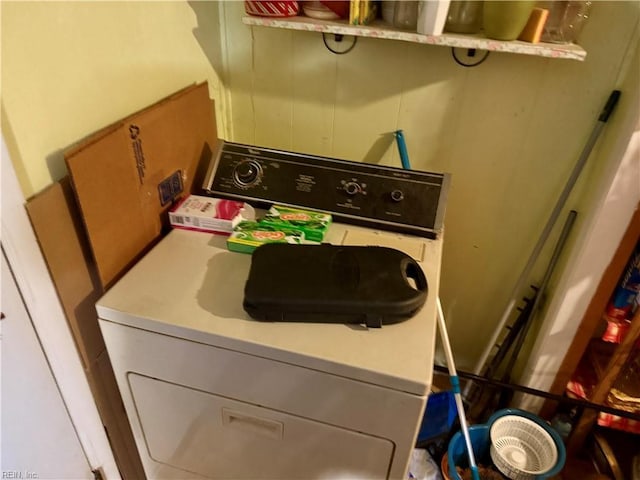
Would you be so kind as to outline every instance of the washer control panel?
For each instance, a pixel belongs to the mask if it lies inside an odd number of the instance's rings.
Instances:
[[[442,228],[450,176],[446,174],[423,172],[276,150],[221,141],[212,158],[203,188],[211,195],[244,200],[259,206],[279,204],[324,211],[332,214],[337,220],[386,230],[410,233],[433,239]]]

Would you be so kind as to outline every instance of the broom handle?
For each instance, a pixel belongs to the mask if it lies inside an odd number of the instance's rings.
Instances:
[[[478,468],[476,463],[467,423],[461,394],[460,385],[454,362],[452,351],[450,344],[443,312],[440,299],[436,298],[437,308],[438,325],[445,354],[447,366],[449,371],[451,386],[452,384],[459,419],[466,446],[473,480],[480,480]]]

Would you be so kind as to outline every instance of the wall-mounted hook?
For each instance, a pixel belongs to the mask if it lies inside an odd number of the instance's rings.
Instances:
[[[355,46],[357,42],[357,36],[346,36],[352,38],[352,42],[345,47],[343,41],[345,36],[342,34],[333,34],[333,40],[327,38],[332,34],[328,34],[327,32],[323,32],[322,35],[325,46],[328,50],[335,54],[345,54],[351,51]],[[332,44],[330,47],[330,43]]]
[[[477,49],[473,48],[466,49],[466,55],[466,59],[472,59],[475,61],[464,61],[459,57],[461,56],[456,53],[456,49],[465,50],[461,48],[453,47],[451,49],[452,55],[455,61],[460,65],[466,67],[471,67],[478,66],[486,60],[489,55],[490,51],[484,51],[484,55],[482,55],[478,60],[477,55]]]

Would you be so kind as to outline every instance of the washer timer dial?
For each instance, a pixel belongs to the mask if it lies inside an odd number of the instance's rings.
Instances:
[[[355,179],[347,181],[348,180],[342,180],[339,189],[343,190],[348,196],[352,197],[358,194],[366,195],[366,183],[361,183]]]
[[[260,180],[262,173],[262,167],[256,160],[250,159],[244,159],[234,167],[233,174],[233,179],[236,184],[241,187],[248,187],[256,184]]]
[[[404,198],[404,193],[401,191],[403,190],[395,189],[397,190],[393,190],[390,195],[391,199],[395,202],[401,202]]]
[[[344,188],[343,186],[345,192],[349,195],[353,196],[361,191],[361,187],[358,183],[351,181],[353,182],[349,182],[345,183]]]

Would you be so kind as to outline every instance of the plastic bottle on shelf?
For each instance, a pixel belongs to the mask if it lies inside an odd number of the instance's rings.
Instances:
[[[538,6],[549,10],[549,15],[542,34],[542,41],[552,43],[559,43],[564,44],[575,43],[589,17],[592,5],[592,1],[579,1],[554,0],[539,2]]]
[[[395,6],[396,2],[389,0],[383,0],[381,3],[381,12],[382,20],[386,23],[390,25],[394,25],[394,20]]]
[[[577,411],[576,406],[572,408],[561,409],[555,414],[550,423],[552,428],[557,432],[564,441],[568,439],[574,426],[577,416]]]
[[[395,27],[400,29],[416,31],[418,14],[418,1],[408,0],[403,0],[395,2],[394,19],[393,23]]]
[[[464,33],[476,33],[480,31],[482,24],[482,15],[483,5],[482,1],[476,0],[452,0],[450,4],[444,29],[445,32]]]

